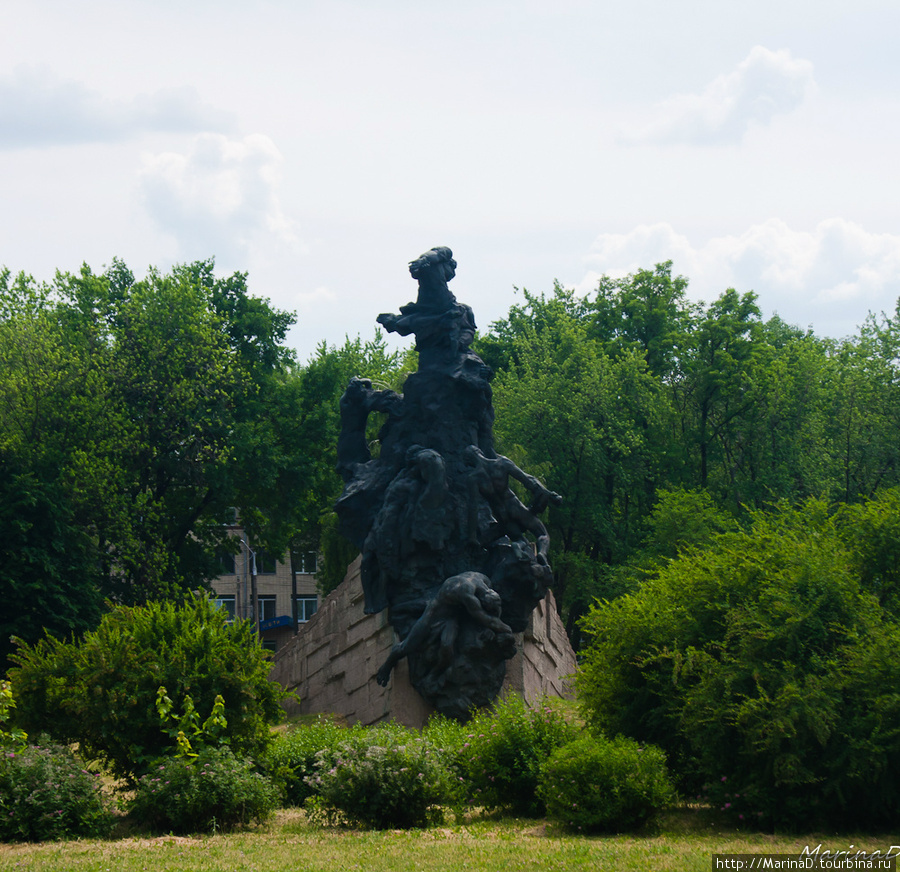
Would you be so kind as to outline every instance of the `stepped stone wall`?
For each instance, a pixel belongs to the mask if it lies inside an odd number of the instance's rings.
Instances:
[[[318,611],[276,655],[271,678],[297,694],[300,700],[285,704],[289,714],[328,713],[342,716],[350,723],[374,724],[388,719],[412,727],[422,727],[434,710],[410,685],[405,659],[397,664],[388,687],[384,689],[374,681],[375,672],[387,657],[396,639],[385,610],[373,615],[364,615],[364,598],[360,574],[360,563],[358,559],[350,567],[344,581],[322,603]],[[504,689],[519,693],[531,704],[543,695],[566,697],[571,695],[569,680],[576,667],[575,656],[557,612],[551,592],[533,612],[528,629],[517,637],[517,655],[508,662]]]

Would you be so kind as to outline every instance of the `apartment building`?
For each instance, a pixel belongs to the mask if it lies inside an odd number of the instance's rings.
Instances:
[[[294,555],[293,568],[289,552],[279,557],[267,553],[261,548],[251,549],[240,529],[236,527],[233,534],[241,541],[240,554],[222,556],[223,573],[211,582],[217,604],[228,612],[230,618],[249,618],[253,612],[251,605],[254,569],[256,582],[257,612],[263,647],[275,652],[317,611],[319,600],[315,579],[317,556],[315,552],[302,552]]]

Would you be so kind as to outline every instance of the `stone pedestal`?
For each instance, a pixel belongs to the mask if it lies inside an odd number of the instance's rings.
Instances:
[[[396,666],[387,689],[379,686],[374,679],[377,670],[387,657],[396,639],[385,611],[372,615],[364,615],[364,598],[360,575],[360,563],[358,559],[350,567],[344,582],[323,601],[318,611],[276,655],[271,677],[300,698],[285,704],[289,714],[327,713],[342,716],[349,723],[373,724],[390,720],[415,728],[423,726],[434,711],[410,685],[405,659]],[[576,669],[575,656],[557,613],[552,594],[548,594],[532,614],[529,628],[517,637],[517,655],[508,662],[504,691],[518,692],[531,704],[543,695],[566,697],[570,695],[568,679]]]

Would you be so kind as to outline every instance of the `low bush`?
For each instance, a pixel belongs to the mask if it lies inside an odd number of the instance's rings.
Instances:
[[[669,777],[663,752],[658,748],[621,737],[613,739],[586,735],[554,751],[541,769],[538,791],[546,806],[548,817],[572,829],[588,831],[620,832],[637,828],[649,821],[674,800],[675,794]]]
[[[328,825],[345,824],[377,829],[420,827],[443,820],[443,806],[452,804],[454,797],[453,778],[437,749],[427,739],[400,728],[380,728],[369,731],[366,738],[357,737],[338,746],[334,755],[331,748],[318,752],[317,772],[307,777],[306,782],[314,793],[306,803],[311,819]]]
[[[553,751],[577,737],[580,729],[567,719],[561,709],[545,702],[531,710],[519,696],[511,695],[497,702],[492,710],[477,713],[467,724],[465,738],[458,751],[456,765],[465,783],[465,788],[470,804],[492,809],[502,809],[528,816],[540,816],[545,808],[537,790],[540,768]]]
[[[284,733],[276,738],[264,756],[264,763],[272,775],[284,788],[286,804],[302,807],[305,800],[316,792],[307,781],[308,776],[318,773],[318,763],[324,760],[330,763],[335,757],[341,745],[351,741],[362,741],[366,731],[359,724],[349,728],[343,727],[333,721],[322,718],[312,724],[299,726]]]
[[[279,791],[270,780],[256,771],[251,761],[236,757],[228,748],[205,748],[195,757],[184,756],[160,759],[149,773],[139,779],[134,797],[129,806],[129,812],[135,820],[156,832],[192,833],[197,832],[213,832],[265,821],[279,805]]]
[[[18,749],[0,751],[0,841],[41,841],[80,837],[101,837],[109,835],[115,817],[106,806],[96,776],[86,771],[76,757],[65,747],[29,745]]]

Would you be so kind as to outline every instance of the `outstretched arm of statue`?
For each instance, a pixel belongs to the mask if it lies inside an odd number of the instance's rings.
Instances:
[[[557,506],[561,504],[563,498],[558,494],[549,490],[536,478],[520,469],[512,460],[504,457],[504,470],[512,477],[521,482],[532,495],[532,501],[528,510],[537,516],[550,504]]]
[[[408,316],[389,313],[382,313],[377,316],[376,321],[382,325],[389,332],[395,332],[402,336],[408,335],[414,331],[414,321]]]
[[[436,600],[432,600],[423,613],[415,623],[406,638],[394,646],[385,662],[376,673],[376,680],[379,685],[386,687],[394,666],[402,659],[419,648],[427,638],[431,628],[437,606]]]
[[[378,670],[376,674],[376,681],[381,687],[387,687],[391,673],[394,667],[406,654],[402,642],[393,647],[386,661]]]

